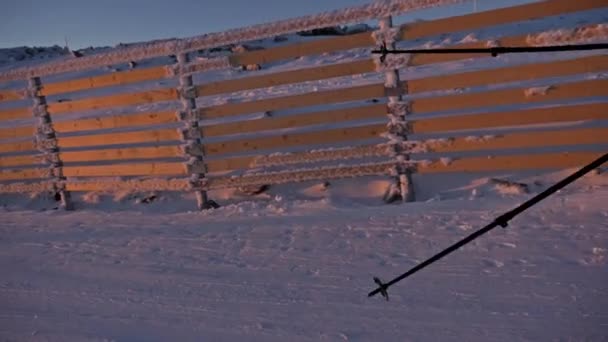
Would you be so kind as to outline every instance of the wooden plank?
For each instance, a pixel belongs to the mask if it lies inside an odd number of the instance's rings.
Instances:
[[[319,144],[325,144],[376,138],[386,131],[386,124],[376,124],[364,126],[343,128],[318,131],[288,134],[243,140],[235,140],[205,144],[205,155],[211,155],[271,149],[278,147],[284,148],[302,145]]]
[[[41,92],[42,96],[46,96],[75,91],[127,84],[153,80],[165,78],[167,74],[164,66],[154,67],[117,72],[91,77],[77,79],[52,83],[45,83]]]
[[[234,54],[229,57],[230,63],[234,66],[253,64],[260,64],[304,56],[314,55],[357,48],[372,46],[376,45],[370,31],[351,35],[328,38],[305,42],[298,43],[261,50],[245,52],[238,54]]]
[[[597,103],[581,105],[552,107],[489,113],[441,117],[429,119],[417,120],[411,122],[410,132],[415,134],[444,132],[451,131],[480,129],[528,125],[549,123],[568,122],[575,121],[608,119],[608,103]]]
[[[70,151],[62,152],[60,156],[61,160],[65,163],[70,162],[105,161],[110,160],[149,159],[158,158],[168,158],[181,156],[181,150],[179,146],[156,146],[154,147],[138,147],[115,149],[92,150],[86,151]]]
[[[376,104],[360,107],[331,110],[278,117],[272,117],[260,119],[205,126],[200,129],[204,137],[210,137],[242,133],[245,132],[249,133],[287,128],[299,127],[322,124],[327,124],[346,121],[385,117],[387,112],[386,104]]]
[[[204,84],[196,87],[198,96],[206,96],[259,88],[295,83],[325,79],[329,78],[374,72],[376,67],[372,59],[366,59],[358,61],[293,70],[268,74],[257,76],[240,78],[214,82]]]
[[[0,184],[0,193],[37,193],[49,191],[53,191],[54,185],[52,181],[40,181],[36,182],[15,182],[6,184]]]
[[[34,155],[22,155],[20,156],[0,156],[0,167],[4,167],[21,166],[29,165],[40,164],[40,158]]]
[[[540,147],[549,146],[571,145],[600,144],[608,143],[608,127],[604,128],[594,128],[576,129],[527,132],[476,138],[464,137],[452,138],[445,141],[434,140],[423,144],[426,152],[455,152],[485,150]]]
[[[394,161],[381,162],[370,164],[364,164],[349,166],[336,166],[323,168],[295,170],[288,172],[279,172],[254,174],[237,177],[230,176],[212,177],[208,180],[207,187],[210,190],[215,189],[236,187],[252,185],[275,184],[280,184],[294,182],[301,182],[305,181],[357,177],[375,175],[388,175],[390,171],[395,165]]]
[[[411,106],[413,114],[418,114],[451,110],[457,110],[497,106],[504,105],[526,104],[540,102],[570,99],[582,97],[608,96],[608,80],[602,79],[598,80],[590,80],[552,85],[544,95],[536,95],[526,96],[526,91],[530,87],[522,88],[513,88],[489,91],[433,97],[417,99],[413,100]]]
[[[578,59],[552,62],[528,64],[516,66],[510,66],[496,69],[468,72],[430,77],[408,81],[408,90],[409,94],[433,91],[442,89],[461,88],[491,84],[503,83],[577,74],[608,71],[608,55],[601,55],[599,56],[584,57]]]
[[[36,147],[32,139],[29,141],[10,143],[4,143],[0,144],[0,153],[22,152],[25,151],[32,151],[36,150]]]
[[[58,144],[61,148],[72,147],[101,146],[119,144],[144,143],[149,143],[165,141],[181,140],[180,135],[176,129],[163,129],[165,130],[129,132],[114,133],[90,135],[71,137],[58,137]]]
[[[17,108],[0,110],[0,121],[4,121],[20,119],[25,119],[32,118],[33,116],[31,109],[32,108],[25,108]]]
[[[308,151],[266,155],[242,156],[216,160],[210,160],[206,163],[208,172],[217,172],[230,171],[242,169],[275,166],[280,166],[327,161],[353,159],[369,157],[374,157],[387,156],[387,145],[377,144],[379,145],[366,145],[335,149]]]
[[[607,6],[606,0],[580,0],[576,1],[568,0],[553,0],[549,1],[542,1],[533,3],[464,15],[459,16],[455,16],[429,21],[424,21],[403,25],[401,29],[401,40],[410,40],[428,36],[439,35],[449,32],[455,32],[469,30],[473,30],[490,26],[495,26],[508,23],[522,21],[537,19],[557,15],[605,7]]]
[[[120,176],[146,176],[161,175],[165,176],[172,175],[185,175],[187,170],[184,163],[164,163],[161,162],[157,163],[118,164],[110,165],[80,166],[63,166],[63,174],[67,177],[89,177]]]
[[[436,161],[426,164],[420,162],[416,168],[417,173],[421,174],[451,172],[475,172],[498,171],[506,171],[544,169],[559,169],[583,166],[600,157],[604,153],[600,152],[571,152],[569,153],[554,153],[540,154],[518,155],[485,157],[480,157],[456,159],[447,164],[440,161]]]
[[[52,103],[48,105],[48,111],[52,114],[57,114],[78,111],[105,109],[114,107],[134,105],[166,101],[177,100],[177,91],[172,88],[159,89],[136,93],[129,93],[83,99],[79,100],[56,103]]]
[[[82,131],[104,129],[122,128],[127,127],[160,124],[171,123],[179,121],[176,115],[175,111],[166,111],[162,112],[151,112],[100,117],[88,119],[82,119],[71,121],[66,121],[54,122],[53,125],[56,132],[64,133]]]
[[[34,134],[35,130],[33,126],[26,126],[24,127],[19,127],[4,129],[0,129],[0,139],[10,139],[24,137],[32,137]]]
[[[4,170],[0,170],[0,181],[13,180],[18,180],[39,179],[49,177],[49,173],[48,169],[43,169],[39,168],[37,169],[22,169]]]
[[[23,91],[11,90],[0,90],[0,102],[19,100],[24,98]]]
[[[66,190],[71,192],[82,191],[100,191],[104,192],[111,191],[185,191],[192,190],[188,179],[183,178],[179,179],[166,179],[162,178],[144,179],[139,179],[119,180],[119,181],[111,179],[95,181],[89,181],[83,180],[66,182]]]
[[[199,114],[202,118],[206,119],[222,117],[232,115],[252,113],[294,108],[344,102],[353,101],[386,96],[391,90],[385,89],[383,84],[373,84],[369,85],[307,93],[296,95],[270,98],[261,100],[227,104],[199,109]]]

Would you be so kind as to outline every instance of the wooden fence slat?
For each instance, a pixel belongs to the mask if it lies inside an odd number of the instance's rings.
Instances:
[[[49,173],[48,169],[43,169],[38,168],[34,169],[20,169],[4,170],[0,170],[0,181],[13,180],[21,180],[36,179],[47,178]]]
[[[236,140],[212,143],[205,144],[205,151],[207,155],[212,155],[270,149],[278,147],[284,148],[302,145],[335,143],[355,140],[359,140],[376,138],[386,131],[386,124],[376,124],[372,125],[317,131],[288,134],[243,140]]]
[[[457,110],[473,108],[492,107],[504,105],[526,104],[546,101],[561,100],[583,97],[604,96],[608,95],[608,80],[601,80],[589,80],[555,85],[551,85],[544,95],[543,94],[526,96],[525,92],[531,87],[521,88],[513,88],[480,92],[450,95],[417,99],[413,100],[411,106],[413,114],[418,114],[450,110]]]
[[[95,181],[89,181],[83,180],[66,182],[66,189],[71,192],[82,191],[100,191],[104,192],[111,191],[185,191],[192,190],[188,179],[174,179],[154,178],[152,179],[138,179],[120,180],[118,181],[111,179]]]
[[[61,148],[72,147],[99,146],[119,144],[146,143],[158,142],[165,141],[180,140],[180,135],[176,129],[163,129],[165,130],[129,132],[114,133],[90,135],[71,137],[57,137],[58,144]]]
[[[35,131],[33,126],[27,126],[23,127],[19,127],[4,129],[0,129],[0,139],[10,139],[24,137],[32,137]]]
[[[458,16],[454,16],[445,18],[428,21],[424,21],[403,25],[401,29],[401,40],[410,40],[423,37],[443,34],[446,32],[455,32],[483,28],[489,26],[495,26],[508,23],[542,18],[557,15],[605,7],[607,7],[607,3],[603,0],[580,0],[576,1],[568,0],[553,0],[549,1],[542,1],[516,6]]]
[[[229,57],[230,62],[233,66],[237,66],[251,64],[261,64],[286,59],[332,52],[364,47],[376,45],[370,31],[351,35],[328,38],[305,42],[290,44],[285,46],[275,47],[267,49],[234,54]]]
[[[48,111],[52,114],[58,114],[77,111],[81,111],[101,109],[105,109],[115,107],[133,105],[166,101],[177,100],[177,91],[172,88],[167,88],[163,89],[159,89],[142,92],[121,94],[89,98],[79,100],[48,104]]]
[[[0,110],[0,121],[14,120],[19,119],[28,119],[32,118],[32,115],[31,108],[19,108]]]
[[[475,58],[487,57],[487,55],[476,53],[469,53],[447,54],[417,54],[419,53],[410,55],[409,66],[411,67],[428,65],[429,64],[436,64],[448,62],[468,59]],[[474,42],[458,44],[448,44],[445,48],[458,48],[462,49],[477,48],[487,48],[486,41],[480,42]]]
[[[41,92],[43,96],[47,96],[51,95],[89,89],[127,84],[166,78],[166,71],[164,66],[159,67],[155,67],[116,72],[102,75],[59,82],[51,83],[45,83]]]
[[[174,111],[166,111],[162,112],[151,112],[121,115],[98,117],[94,118],[55,122],[53,124],[55,131],[62,133],[82,131],[103,129],[124,128],[124,127],[139,126],[170,123],[177,122],[178,120]]]
[[[367,145],[336,149],[295,152],[277,155],[265,155],[243,156],[207,161],[207,167],[209,172],[217,172],[230,171],[242,169],[264,167],[282,165],[288,165],[326,161],[352,159],[376,156],[387,156],[387,145],[377,145]]]
[[[79,162],[96,161],[117,160],[140,159],[167,158],[181,156],[181,150],[179,146],[157,146],[153,147],[137,147],[114,149],[79,151],[65,151],[61,153],[62,162]]]
[[[475,138],[459,137],[443,141],[434,140],[423,144],[428,152],[453,152],[487,150],[519,148],[526,148],[550,146],[569,145],[599,144],[608,143],[608,127],[604,128],[593,128],[541,131],[537,131],[518,133],[513,133],[487,138]]]
[[[30,193],[51,192],[55,191],[53,181],[44,181],[32,182],[30,181],[26,182],[18,181],[20,182],[4,183],[0,183],[0,193]]]
[[[119,164],[109,165],[81,166],[64,166],[63,171],[64,175],[68,177],[83,177],[128,176],[139,176],[162,175],[166,176],[171,175],[185,175],[186,171],[183,163],[163,163],[160,162],[156,163]]]
[[[24,98],[20,91],[12,90],[0,90],[0,102],[19,100]]]
[[[203,136],[208,137],[236,134],[245,132],[249,133],[272,130],[322,124],[374,118],[386,117],[386,104],[376,104],[362,107],[340,109],[293,115],[278,117],[270,117],[261,119],[242,121],[206,126],[202,127]]]
[[[376,67],[372,59],[366,59],[357,61],[292,70],[250,77],[245,77],[214,82],[203,84],[196,87],[199,96],[206,96],[252,89],[282,85],[310,81],[315,81],[329,78],[374,72]]]
[[[209,179],[207,186],[210,190],[215,189],[236,187],[252,185],[275,184],[280,184],[292,182],[299,182],[315,180],[321,180],[378,175],[388,175],[391,169],[395,164],[394,160],[387,162],[380,162],[372,164],[364,164],[349,166],[340,166],[312,169],[304,169],[287,172],[279,172],[259,174],[254,174],[242,176],[229,176],[213,177]]]
[[[442,19],[403,25],[399,40],[409,40],[451,32],[469,30],[498,25],[512,22],[529,20],[546,16],[562,14],[589,9],[599,8],[607,6],[603,0],[584,0],[580,1],[562,0],[543,2],[518,6]],[[370,31],[353,35],[329,38],[314,41],[291,44],[284,46],[232,55],[230,59],[231,64],[235,66],[251,64],[261,64],[286,59],[357,48],[367,47],[376,45]],[[456,56],[440,56],[451,58]]]
[[[427,133],[435,133],[451,131],[480,129],[539,124],[587,120],[608,119],[608,103],[595,103],[581,105],[540,108],[491,113],[474,114],[440,117],[420,120],[416,120],[411,123],[411,131],[418,134]]]
[[[0,146],[0,153],[22,152],[25,151],[35,151],[36,147],[33,141],[33,140],[29,141],[10,143],[1,143]]]
[[[524,155],[494,156],[490,158],[486,156],[482,157],[475,157],[452,160],[449,164],[440,161],[436,161],[426,164],[420,163],[416,169],[419,174],[437,173],[446,172],[474,172],[497,171],[555,169],[568,168],[582,166],[600,157],[604,153],[598,152],[572,152],[566,153],[563,152],[559,153],[536,154]]]
[[[39,158],[33,155],[22,155],[18,156],[4,156],[0,157],[0,167],[6,167],[19,166],[32,165],[39,164]]]
[[[468,72],[430,77],[412,80],[408,80],[408,89],[409,93],[417,93],[433,91],[444,89],[461,88],[491,84],[495,84],[537,79],[559,76],[571,75],[575,74],[608,71],[608,55],[585,57],[573,60],[529,64],[514,66],[501,67],[496,69]]]
[[[227,104],[199,109],[199,113],[202,118],[206,119],[222,117],[232,115],[261,112],[310,106],[361,100],[377,97],[382,97],[387,95],[383,84],[372,84],[368,85],[339,89],[335,89],[288,96],[271,98],[254,101]]]

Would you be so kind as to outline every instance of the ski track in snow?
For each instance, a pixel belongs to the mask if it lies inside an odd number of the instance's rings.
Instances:
[[[608,267],[608,211],[600,204],[608,202],[608,190],[591,195],[582,193],[553,198],[515,219],[507,229],[496,229],[447,258],[389,289],[390,303],[379,297],[367,298],[367,293],[373,289],[372,275],[388,280],[486,224],[497,214],[518,204],[515,200],[471,201],[450,201],[362,209],[328,204],[317,206],[304,203],[279,210],[271,204],[256,218],[246,205],[237,205],[206,213],[159,214],[130,211],[112,213],[90,210],[67,213],[59,212],[6,211],[1,214],[0,261],[3,274],[0,284],[0,336],[8,340],[117,341],[209,340],[218,341],[294,341],[493,340],[601,340],[608,337]]]

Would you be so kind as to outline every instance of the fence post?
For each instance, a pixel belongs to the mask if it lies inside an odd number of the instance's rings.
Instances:
[[[388,127],[388,136],[391,146],[391,155],[395,156],[398,162],[394,169],[401,199],[407,202],[411,202],[415,200],[415,194],[410,169],[404,164],[409,160],[409,156],[403,142],[407,140],[407,127],[406,116],[409,110],[410,106],[409,102],[403,102],[400,94],[407,94],[407,82],[400,83],[399,72],[397,68],[399,64],[407,64],[409,56],[400,55],[387,57],[387,67],[383,67],[379,64],[380,68],[386,70],[385,77],[385,86],[388,90],[388,95],[387,113],[390,120]],[[391,16],[380,19],[379,24],[379,31],[376,31],[374,37],[378,45],[386,44],[387,49],[395,49],[395,42],[399,31],[399,27],[393,29],[392,18]],[[389,67],[394,64],[394,68]],[[394,57],[395,60],[391,62]]]
[[[73,206],[70,194],[65,188],[65,178],[62,171],[63,164],[60,157],[60,151],[57,142],[56,133],[53,127],[51,116],[47,109],[46,98],[40,92],[43,88],[41,80],[38,76],[29,79],[28,86],[28,92],[29,96],[33,101],[33,114],[37,119],[35,135],[35,143],[37,150],[43,153],[43,159],[49,166],[49,172],[52,179],[53,189],[55,193],[55,199],[60,201],[62,208],[66,210],[72,210]]]
[[[189,56],[187,52],[182,52],[177,55],[177,61],[176,70],[179,77],[179,94],[182,105],[182,111],[178,112],[179,119],[183,122],[183,126],[180,131],[182,139],[185,143],[183,147],[184,156],[188,158],[187,167],[191,175],[190,181],[194,188],[199,188],[195,191],[197,202],[197,208],[200,210],[212,208],[217,206],[214,201],[209,201],[206,190],[200,190],[201,184],[204,184],[206,179],[206,169],[203,158],[204,156],[204,150],[201,143],[202,135],[198,123],[198,115],[196,111],[196,99],[197,95],[193,83],[192,75],[187,73],[186,67],[189,61]]]

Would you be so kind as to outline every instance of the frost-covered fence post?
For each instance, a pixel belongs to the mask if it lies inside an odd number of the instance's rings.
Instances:
[[[197,95],[193,83],[192,75],[187,72],[187,65],[190,60],[187,52],[177,54],[177,63],[174,69],[179,77],[179,94],[182,105],[182,110],[177,113],[184,125],[180,131],[183,142],[183,154],[188,159],[186,167],[191,174],[190,182],[195,189],[197,201],[197,206],[199,210],[208,209],[213,207],[213,202],[208,200],[206,191],[200,189],[201,185],[205,183],[206,177],[206,168],[203,160],[204,152],[201,142],[202,135],[198,123],[198,115],[196,111],[196,99]]]
[[[383,64],[376,56],[377,70],[385,72],[385,85],[388,95],[387,114],[390,120],[387,126],[388,131],[386,136],[389,140],[390,149],[390,154],[396,158],[397,162],[393,171],[396,178],[396,183],[400,197],[404,201],[410,202],[415,200],[415,195],[410,170],[405,163],[409,160],[409,155],[404,143],[407,139],[407,130],[406,116],[409,110],[409,103],[402,101],[401,93],[407,93],[407,83],[400,83],[398,67],[408,66],[409,61],[409,55],[388,54]],[[377,45],[386,44],[386,49],[395,49],[395,43],[399,34],[399,27],[394,28],[392,24],[392,17],[388,16],[379,21],[379,30],[373,32],[373,36]],[[386,200],[391,201],[392,194],[387,194]]]
[[[39,77],[34,77],[29,79],[28,90],[29,97],[33,99],[33,114],[37,119],[35,134],[35,143],[36,147],[43,155],[43,159],[49,166],[49,172],[52,179],[53,189],[56,199],[60,200],[61,207],[66,210],[72,210],[73,206],[71,202],[70,194],[65,187],[65,178],[63,174],[63,165],[60,156],[59,147],[57,143],[56,133],[53,127],[50,114],[47,109],[47,105],[45,96],[41,95],[42,83]]]

